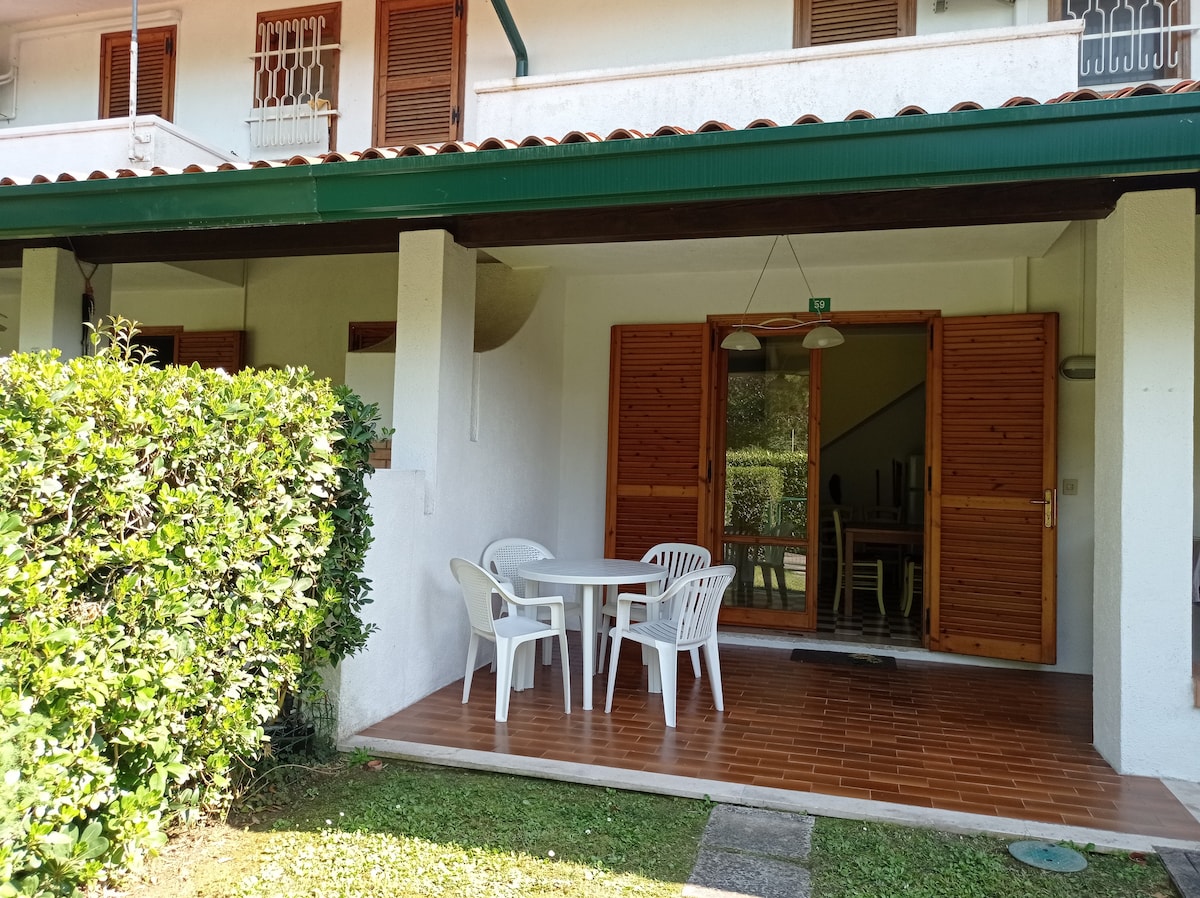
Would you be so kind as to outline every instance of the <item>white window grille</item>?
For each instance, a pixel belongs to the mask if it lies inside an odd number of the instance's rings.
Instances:
[[[258,27],[255,68],[253,113],[250,120],[253,145],[259,147],[298,146],[325,142],[329,134],[331,117],[335,116],[337,57],[340,48],[336,33],[329,34],[325,15],[312,15],[260,21]]]
[[[1189,22],[1187,0],[1065,0],[1064,18],[1082,20],[1085,27],[1080,46],[1079,81],[1081,86],[1132,83],[1187,77],[1188,50],[1193,27]]]

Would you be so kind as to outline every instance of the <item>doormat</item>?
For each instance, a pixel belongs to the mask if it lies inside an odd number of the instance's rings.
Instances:
[[[876,668],[881,669],[897,669],[895,657],[860,653],[853,654],[840,652],[799,649],[794,649],[791,653],[791,661],[805,663]]]

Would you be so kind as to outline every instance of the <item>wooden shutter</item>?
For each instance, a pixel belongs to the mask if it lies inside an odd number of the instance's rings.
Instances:
[[[619,325],[612,327],[605,553],[607,557],[638,559],[655,543],[673,541],[706,544],[707,538],[706,506],[709,477],[708,411],[710,396],[710,329],[706,323],[665,325]]]
[[[930,649],[1044,663],[1055,662],[1056,522],[1055,518],[1057,317],[1053,315],[1013,315],[936,319],[930,377],[930,489],[927,561],[925,575]]]
[[[176,26],[138,29],[138,54],[137,115],[157,115],[166,120],[172,120],[175,73]],[[101,34],[101,75],[100,118],[129,116],[129,92],[131,32]]]
[[[378,0],[377,17],[375,133],[374,142],[378,147],[412,143],[438,143],[458,139],[461,135],[461,110],[463,85],[463,53],[465,42],[463,0]]]
[[[205,368],[220,368],[231,374],[241,370],[244,357],[244,331],[234,330],[232,331],[212,331],[182,332],[178,338],[178,364],[187,366],[196,363]]]
[[[871,40],[911,35],[915,29],[915,0],[796,0],[795,13],[795,44],[800,47]]]

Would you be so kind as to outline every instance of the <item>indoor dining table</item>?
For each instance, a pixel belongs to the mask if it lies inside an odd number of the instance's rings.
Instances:
[[[847,523],[844,528],[844,582],[847,588],[845,599],[845,612],[848,617],[853,614],[853,579],[855,543],[887,544],[900,546],[919,547],[923,544],[924,534],[922,527],[898,522],[883,521],[881,522],[857,522]]]
[[[597,625],[599,617],[599,607],[596,602],[597,587],[645,584],[649,595],[660,594],[668,574],[667,568],[647,562],[602,558],[580,560],[564,559],[545,559],[527,562],[518,566],[518,575],[529,583],[577,585],[581,587],[581,635],[583,655],[583,710],[592,710],[593,681],[596,668]]]

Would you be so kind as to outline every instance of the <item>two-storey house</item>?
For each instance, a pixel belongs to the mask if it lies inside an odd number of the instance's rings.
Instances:
[[[117,4],[111,0],[0,0],[0,352],[51,346],[81,352],[81,321],[116,312],[143,323],[165,358],[235,367],[300,364],[379,400],[395,433],[389,466],[373,476],[375,639],[338,673],[340,728],[351,734],[461,677],[468,628],[446,563],[506,534],[532,536],[565,556],[634,556],[661,539],[699,542],[743,568],[721,617],[726,632],[820,633],[839,559],[827,525],[836,506],[848,522],[879,512],[916,530],[922,589],[912,614],[897,614],[899,586],[880,599],[847,586],[858,615],[892,619],[895,643],[929,653],[1092,676],[1095,745],[1119,772],[1200,780],[1200,714],[1193,695],[1197,187],[1200,182],[1200,102],[1188,0],[770,0],[584,4],[526,0],[354,0],[291,7],[220,0]],[[789,456],[793,468],[744,516],[739,472],[755,452]],[[846,339],[829,349],[803,345],[820,317]],[[741,330],[758,335],[760,349],[728,351],[721,342]]]

